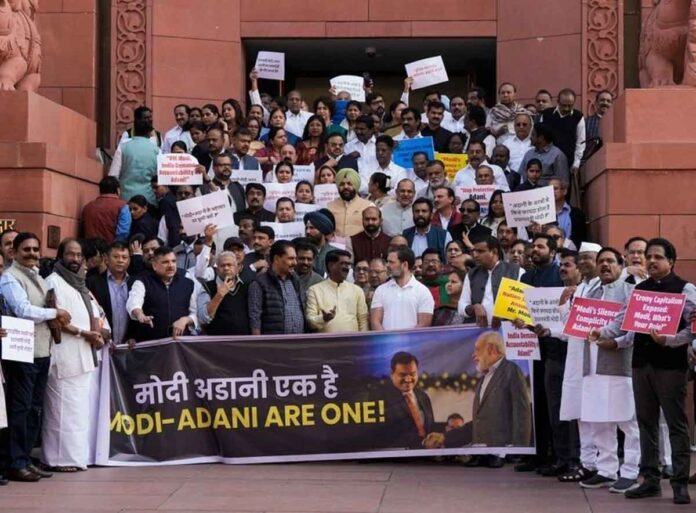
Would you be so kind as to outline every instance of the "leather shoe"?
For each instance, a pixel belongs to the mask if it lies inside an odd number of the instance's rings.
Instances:
[[[29,482],[35,482],[40,481],[41,477],[25,468],[26,469],[10,469],[6,470],[6,476],[10,481]]]
[[[566,465],[551,464],[553,465],[548,465],[537,469],[537,473],[545,477],[555,477],[564,473],[568,470]]]
[[[27,466],[27,470],[41,477],[42,478],[49,478],[53,476],[53,473],[43,470],[39,468],[35,465],[31,464]]]
[[[644,482],[639,486],[632,490],[627,490],[624,494],[625,497],[629,499],[638,499],[661,496],[661,490],[659,482]]]
[[[691,501],[687,485],[675,485],[671,488],[673,488],[673,500],[674,504],[689,504]]]

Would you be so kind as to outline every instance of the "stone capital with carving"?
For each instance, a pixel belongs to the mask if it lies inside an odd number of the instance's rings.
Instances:
[[[38,0],[0,0],[0,90],[24,90],[36,92],[40,84],[41,54],[41,39],[35,21],[35,16],[38,6]]]

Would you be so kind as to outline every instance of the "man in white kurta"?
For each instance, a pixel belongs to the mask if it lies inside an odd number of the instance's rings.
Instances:
[[[553,335],[567,341],[567,352],[562,389],[560,413],[560,420],[565,421],[577,420],[580,443],[580,456],[581,468],[561,477],[563,481],[581,481],[589,477],[596,469],[596,449],[592,440],[592,433],[589,426],[581,420],[583,369],[583,356],[585,344],[585,340],[558,334]],[[594,297],[601,283],[596,276],[596,254],[602,248],[597,244],[584,242],[581,246],[578,258],[578,266],[583,278],[573,294],[573,298],[583,298]],[[562,320],[567,321],[572,301],[566,301],[561,307]]]
[[[42,459],[44,464],[58,471],[86,470],[89,459],[89,403],[92,375],[97,367],[97,351],[104,343],[101,332],[96,330],[92,319],[99,319],[99,308],[94,298],[84,299],[81,290],[88,294],[84,280],[85,271],[81,245],[76,240],[61,243],[58,253],[59,259],[52,274],[46,279],[47,285],[55,290],[57,306],[68,311],[72,317],[71,324],[63,328],[61,343],[53,346],[45,400],[42,434]],[[87,310],[86,300],[90,303],[91,311]]]
[[[585,342],[582,385],[581,421],[590,426],[593,441],[597,451],[597,475],[580,483],[583,488],[598,488],[611,486],[610,491],[620,493],[637,486],[640,460],[640,449],[639,430],[636,418],[631,366],[632,340],[633,333],[629,333],[613,340],[602,340],[596,343]],[[600,282],[597,295],[600,299],[626,304],[634,286],[620,278],[622,269],[622,256],[610,249],[605,249],[597,254],[597,266]],[[624,448],[624,461],[619,471],[617,427],[625,434]]]

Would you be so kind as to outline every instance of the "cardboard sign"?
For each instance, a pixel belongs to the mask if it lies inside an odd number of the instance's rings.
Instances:
[[[417,152],[426,152],[428,160],[434,159],[433,139],[431,136],[418,138],[400,140],[394,149],[392,157],[393,162],[398,165],[405,168],[412,168],[412,156]]]
[[[258,78],[283,81],[285,77],[285,54],[281,52],[259,51],[257,55],[257,59],[254,67],[257,72]]]
[[[600,329],[613,321],[621,310],[623,305],[617,302],[607,301],[595,299],[581,298],[575,298],[572,305],[569,316],[564,327],[563,332],[566,336],[578,338],[586,339],[592,329]]]
[[[213,193],[176,202],[184,230],[187,235],[197,235],[203,233],[205,228],[209,224],[216,224],[220,229],[234,224],[233,213],[228,198],[227,191],[220,190]]]
[[[480,207],[480,217],[483,218],[488,214],[488,209],[491,197],[495,191],[500,188],[494,184],[492,185],[485,185],[463,186],[455,188],[455,195],[462,201],[468,199],[472,199],[478,202]]]
[[[538,338],[535,333],[525,328],[519,329],[512,322],[506,321],[501,322],[501,330],[506,348],[506,358],[510,360],[541,360],[540,351]]]
[[[533,222],[543,225],[557,221],[553,187],[547,186],[526,191],[514,192],[507,192],[502,195],[507,222],[509,227],[525,228]]]
[[[314,188],[315,203],[321,207],[325,207],[329,203],[339,197],[338,187],[334,184],[317,184]]]
[[[453,182],[456,174],[459,170],[465,168],[468,163],[468,154],[461,154],[443,153],[435,152],[435,159],[442,161],[445,165],[445,171],[447,179],[451,183]]]
[[[317,204],[313,204],[295,203],[295,210],[296,214],[294,220],[303,222],[304,216],[308,213],[316,211],[323,207]]]
[[[264,203],[264,208],[272,212],[275,212],[277,200],[283,197],[287,197],[295,201],[295,190],[296,184],[293,182],[283,184],[279,183],[268,183],[264,184],[266,189],[266,197]]]
[[[237,170],[233,170],[231,175],[230,180],[237,182],[244,186],[250,183],[263,183],[263,174],[261,169],[247,170],[239,169]]]
[[[502,319],[515,320],[520,319],[524,320],[527,325],[533,325],[533,320],[528,310],[525,299],[524,291],[532,286],[504,277],[503,276],[500,283],[493,312],[493,316]]]
[[[362,76],[346,75],[340,75],[330,79],[330,84],[335,90],[337,95],[343,91],[348,92],[353,100],[360,102],[365,102],[365,92],[363,88],[364,80]]]
[[[295,221],[295,222],[282,223],[276,222],[261,222],[261,226],[269,226],[274,230],[275,236],[275,241],[282,240],[292,240],[301,237],[305,237],[305,227],[304,223]]]
[[[410,89],[415,90],[427,87],[448,81],[449,79],[441,56],[436,56],[409,63],[405,65],[406,75],[414,80]]]
[[[559,307],[560,298],[564,290],[564,287],[557,287],[541,288],[529,288],[524,290],[525,301],[530,314],[534,321],[534,324],[540,324],[556,333],[560,333],[564,327],[564,323],[561,317],[561,311]]]
[[[7,336],[2,339],[2,359],[6,360],[30,363],[34,363],[34,335],[35,325],[33,321],[6,316],[2,316],[0,321],[2,328],[7,331]]]
[[[203,178],[201,174],[196,172],[196,168],[199,164],[197,159],[190,154],[182,153],[171,153],[157,155],[157,166],[158,184],[163,185],[198,185],[202,184]]]
[[[621,329],[627,331],[649,334],[652,329],[656,329],[659,334],[672,336],[676,335],[687,297],[683,294],[663,293],[638,290],[634,290],[629,300]]]
[[[295,183],[302,181],[307,181],[314,185],[315,172],[315,168],[313,164],[307,165],[294,165],[293,168],[294,172],[292,181]]]

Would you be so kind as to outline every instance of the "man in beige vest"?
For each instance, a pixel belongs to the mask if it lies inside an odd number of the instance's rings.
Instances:
[[[40,253],[40,241],[36,235],[24,232],[17,235],[13,242],[14,258],[12,266],[4,272],[0,280],[0,292],[10,316],[35,321],[34,363],[4,361],[8,427],[4,434],[0,447],[7,478],[17,481],[33,482],[52,475],[39,469],[31,462],[30,453],[36,440],[40,424],[40,419],[49,368],[51,335],[47,321],[56,319],[63,325],[70,324],[71,316],[66,310],[46,308],[46,299],[48,288],[38,272]]]

